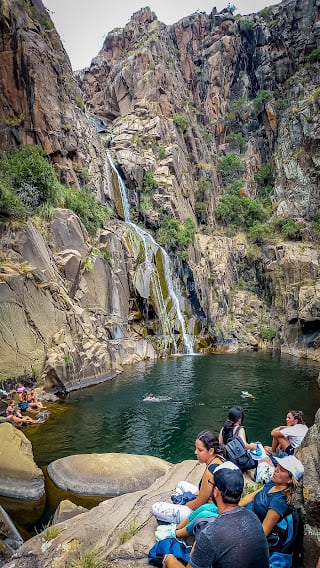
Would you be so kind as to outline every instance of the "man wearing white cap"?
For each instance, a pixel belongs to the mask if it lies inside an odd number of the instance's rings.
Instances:
[[[243,475],[239,468],[232,463],[227,461],[215,469],[213,477],[214,481],[208,480],[212,485],[212,499],[217,504],[219,511],[219,517],[215,519],[204,528],[197,537],[187,568],[269,568],[269,558],[267,542],[259,520],[252,512],[238,505],[243,491],[244,483]],[[169,553],[164,557],[163,564],[164,568],[179,568],[184,565]]]

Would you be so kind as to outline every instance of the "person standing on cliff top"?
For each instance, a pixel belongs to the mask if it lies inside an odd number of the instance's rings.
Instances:
[[[202,530],[196,540],[187,568],[246,568],[269,568],[269,558],[267,541],[260,522],[250,511],[238,505],[243,491],[244,483],[243,475],[239,468],[232,463],[227,461],[216,468],[213,477],[213,482],[209,480],[212,487],[212,500],[217,504],[219,511],[219,517],[215,519]],[[163,560],[163,568],[180,568],[184,565],[171,554],[167,554]]]

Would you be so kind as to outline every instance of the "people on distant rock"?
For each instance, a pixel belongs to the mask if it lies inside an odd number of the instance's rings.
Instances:
[[[230,409],[228,414],[228,418],[224,425],[221,429],[219,435],[219,443],[225,445],[235,437],[240,437],[243,441],[247,450],[256,450],[257,446],[256,443],[248,443],[245,429],[243,426],[244,416],[244,412],[241,406],[235,406]]]
[[[302,478],[304,472],[304,468],[301,462],[295,456],[291,455],[283,458],[274,457],[277,464],[272,477],[272,481],[266,484],[261,488],[247,495],[240,500],[240,505],[245,506],[254,512],[261,521],[264,532],[267,537],[271,534],[272,530],[279,520],[288,515],[288,507],[292,501],[293,495],[298,485],[298,481]]]
[[[21,411],[25,411],[29,410],[29,404],[27,400],[27,389],[24,387],[20,387],[17,389],[18,397],[18,406],[20,410]]]
[[[303,419],[303,412],[300,410],[289,410],[286,417],[286,426],[278,426],[271,431],[272,441],[272,446],[265,446],[266,452],[274,454],[279,449],[289,455],[293,454],[295,449],[301,445],[303,439],[307,433],[308,429]]]
[[[154,503],[151,508],[151,513],[159,520],[171,523],[178,523],[188,517],[191,512],[207,502],[211,497],[211,488],[207,481],[212,479],[212,475],[214,470],[217,466],[225,461],[224,450],[220,444],[217,435],[207,429],[199,433],[195,442],[195,455],[200,463],[206,464],[206,468],[198,487],[188,482],[184,481],[180,482],[176,489],[177,495],[172,497],[173,503],[161,502]]]
[[[249,510],[238,505],[243,491],[244,483],[243,475],[239,468],[230,462],[226,462],[216,468],[213,475],[213,481],[208,479],[211,490],[212,498],[217,504],[219,512],[219,516],[211,522],[199,533],[195,542],[187,568],[228,568],[236,566],[238,568],[269,568],[269,558],[267,542],[261,524],[256,516]],[[183,565],[174,555],[169,554],[164,557],[163,568],[178,568]]]
[[[14,410],[16,409],[17,405],[16,401],[12,399],[13,400],[10,400],[6,410],[6,417],[10,417],[13,413]]]
[[[34,389],[31,389],[27,394],[27,401],[29,405],[32,409],[40,410],[44,410],[45,408],[42,403],[42,402],[38,400],[36,393]]]
[[[18,426],[25,426],[31,424],[35,424],[41,422],[37,419],[32,419],[31,417],[27,416],[22,416],[19,411],[18,409],[14,409],[11,415],[8,416],[9,420],[15,425]]]

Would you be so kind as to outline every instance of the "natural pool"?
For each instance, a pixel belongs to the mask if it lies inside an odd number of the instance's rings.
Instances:
[[[287,409],[303,409],[307,425],[313,425],[314,416],[320,405],[320,390],[316,381],[320,369],[319,365],[288,356],[271,353],[242,352],[234,354],[218,354],[175,357],[155,362],[144,362],[131,367],[113,380],[69,394],[63,404],[56,405],[51,416],[46,423],[25,429],[26,434],[32,442],[36,462],[41,466],[66,455],[81,453],[94,453],[121,452],[154,455],[175,463],[184,459],[193,458],[194,440],[200,430],[210,428],[217,432],[225,420],[228,409],[235,404],[241,404],[245,410],[245,424],[250,441],[270,442],[269,433],[274,426],[285,424]],[[170,401],[155,403],[143,402],[144,394],[150,393],[172,397]],[[241,399],[241,391],[252,393],[256,398]]]

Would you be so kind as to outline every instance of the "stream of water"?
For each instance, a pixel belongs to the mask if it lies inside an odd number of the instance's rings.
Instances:
[[[161,323],[164,338],[170,335],[174,350],[174,354],[178,352],[172,323],[167,313],[167,306],[163,296],[159,275],[155,265],[154,258],[155,252],[159,249],[162,256],[164,268],[164,275],[168,289],[169,297],[172,300],[176,316],[180,324],[183,342],[184,352],[188,354],[193,354],[193,336],[187,333],[185,321],[180,306],[177,289],[172,275],[170,259],[166,252],[154,239],[148,232],[131,221],[130,214],[130,205],[127,196],[126,187],[124,182],[115,166],[109,151],[107,151],[107,156],[108,162],[116,177],[122,205],[124,220],[139,236],[143,244],[145,257],[143,265],[144,295],[140,289],[140,294],[148,300],[150,292],[150,283],[152,283],[157,302],[158,318]],[[112,183],[111,175],[109,176],[108,183]]]
[[[46,423],[24,429],[32,444],[36,462],[41,466],[61,457],[72,454],[120,452],[153,455],[174,462],[193,458],[194,440],[200,430],[210,428],[217,432],[225,420],[229,408],[237,403],[245,408],[245,423],[249,440],[270,443],[270,432],[273,427],[285,423],[285,416],[289,409],[303,410],[308,425],[313,425],[315,413],[320,406],[320,390],[316,382],[319,372],[319,365],[303,361],[292,357],[269,353],[244,352],[235,354],[180,356],[154,362],[144,362],[137,364],[112,380],[83,390],[70,393],[62,404],[52,405],[52,414]],[[157,403],[143,402],[144,395],[151,392],[155,395],[169,396],[171,400]],[[255,398],[242,399],[241,391],[249,391]]]

